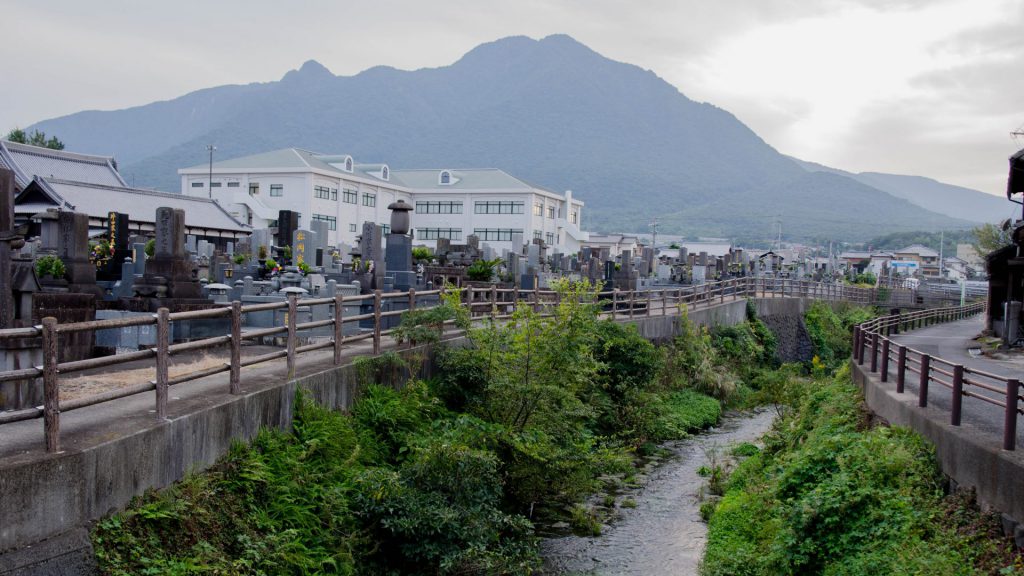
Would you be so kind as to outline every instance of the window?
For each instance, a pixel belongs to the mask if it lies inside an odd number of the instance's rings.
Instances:
[[[555,244],[555,240],[554,233],[550,232],[546,233],[546,242],[547,244],[552,246]]]
[[[347,203],[356,204],[358,196],[357,191],[348,189],[343,189],[343,202]]]
[[[522,229],[500,229],[478,228],[473,231],[479,237],[481,241],[512,241],[512,234],[522,234]]]
[[[376,194],[364,193],[362,199],[362,205],[369,207],[376,207]]]
[[[440,174],[439,183],[442,185],[451,185],[451,173],[448,171],[442,171]]]
[[[474,211],[478,214],[522,214],[524,209],[524,202],[500,201],[476,201]]]
[[[382,235],[385,235],[390,234],[391,229],[389,224],[381,224]]]
[[[357,225],[353,223],[349,225],[349,231],[352,232],[356,232],[357,230]]]
[[[275,219],[271,219],[273,220],[268,220],[268,222],[267,226],[270,228],[274,228],[278,227],[279,220]]]
[[[572,211],[570,217],[570,222],[574,224],[578,224],[578,218],[579,216],[578,211]]]
[[[314,194],[315,198],[331,200],[337,201],[337,189],[331,189],[327,187],[321,186],[314,186]]]
[[[259,183],[250,183],[249,186],[249,194],[252,196],[259,195],[259,190],[260,188]]]
[[[232,188],[236,188],[240,187],[240,183],[237,181],[232,181],[227,183],[227,187]]]
[[[202,182],[192,182],[191,185],[192,188],[200,188],[204,187],[204,183]]]
[[[271,184],[270,189],[270,197],[279,197],[283,196],[283,185],[277,184]]]
[[[212,189],[212,187],[221,187],[222,183],[220,182],[212,182],[210,185]]]
[[[337,230],[337,221],[336,217],[318,214],[313,214],[312,219],[314,221],[323,221],[328,223],[328,230]]]
[[[533,235],[534,239],[541,239],[542,237],[542,231],[538,230],[534,230]]]
[[[417,231],[417,239],[422,240],[428,240],[445,239],[458,241],[462,240],[462,229],[446,228],[419,228]]]
[[[462,202],[456,201],[424,201],[426,202],[417,201],[415,211],[419,214],[460,214],[463,212],[462,207]]]
[[[551,219],[555,219],[556,210],[554,206],[549,206],[548,209],[548,218]]]
[[[543,203],[541,202],[535,202],[534,204],[533,211],[533,215],[536,216],[543,216]]]

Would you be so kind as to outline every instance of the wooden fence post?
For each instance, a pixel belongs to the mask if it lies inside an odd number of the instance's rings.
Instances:
[[[334,333],[333,352],[333,364],[336,366],[341,364],[342,360],[342,347],[344,339],[343,330],[344,322],[343,317],[344,313],[343,298],[343,294],[336,293],[334,300],[334,322],[333,329]]]
[[[241,302],[236,300],[232,302],[231,311],[231,340],[229,382],[230,393],[236,395],[241,393],[240,381],[241,347],[241,329],[242,321]]]
[[[906,368],[907,348],[903,345],[899,345],[897,357],[897,385],[896,389],[897,393],[903,393],[905,388],[905,378]]]
[[[297,294],[288,294],[287,321],[287,340],[286,345],[288,378],[294,378],[296,358],[297,334],[296,328],[297,322]]]
[[[56,330],[58,320],[53,317],[45,317],[42,321],[43,371],[44,395],[44,434],[47,453],[60,452],[60,427],[59,404],[58,363],[58,334]]]
[[[951,425],[956,426],[960,426],[961,422],[962,405],[963,401],[963,377],[964,367],[961,365],[954,365],[953,370],[952,395],[951,418]]]
[[[919,399],[918,407],[926,407],[928,398],[928,388],[930,381],[930,356],[922,353],[920,361]]]
[[[871,355],[870,370],[872,373],[877,372],[878,368],[879,345],[880,335],[879,331],[874,331],[871,336]]]
[[[156,349],[156,378],[155,382],[156,400],[156,410],[158,418],[166,419],[169,375],[169,357],[170,333],[169,310],[162,306],[157,312]]]
[[[1010,451],[1015,450],[1017,415],[1018,395],[1021,384],[1019,380],[1011,379],[1007,381],[1005,401],[1004,424],[1004,432],[1003,449]]]
[[[382,291],[378,289],[374,291],[374,312],[373,353],[376,355],[380,353],[381,344],[382,320]],[[472,288],[470,288],[470,293],[472,293]]]
[[[888,382],[889,372],[890,340],[887,338],[882,341],[881,354],[881,365],[880,369],[881,373],[881,382]]]

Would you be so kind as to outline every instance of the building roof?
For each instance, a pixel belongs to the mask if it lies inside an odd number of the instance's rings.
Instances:
[[[937,257],[939,256],[938,252],[930,248],[917,244],[893,251],[896,254],[916,254],[922,257]]]
[[[15,174],[16,185],[20,189],[27,187],[36,176],[77,181],[109,186],[127,186],[126,182],[121,177],[116,168],[116,163],[112,157],[89,155],[16,143],[0,139],[0,166],[12,170]]]
[[[386,164],[378,163],[354,164],[351,172],[344,170],[344,162],[352,156],[341,154],[324,154],[298,148],[285,148],[278,150],[214,162],[212,166],[214,172],[261,170],[293,170],[316,169],[347,177],[359,177],[385,182],[395,187],[421,191],[470,190],[540,191],[560,197],[564,195],[515,177],[500,169],[492,168],[448,169],[395,169],[388,167],[388,180],[382,179],[382,171]],[[200,164],[186,168],[180,169],[178,173],[203,173],[211,168],[208,164]],[[440,184],[440,174],[447,170],[451,175],[450,184]],[[573,204],[584,205],[584,203],[574,198]]]
[[[534,189],[552,192],[515,177],[502,170],[493,168],[484,168],[480,169],[414,169],[392,170],[392,177],[397,177],[408,187],[418,189],[453,190],[483,190],[492,189],[529,191]],[[440,174],[445,171],[449,172],[451,176],[450,184],[440,184]]]
[[[685,248],[689,254],[698,254],[705,251],[708,255],[719,257],[728,254],[732,249],[732,244],[727,242],[723,243],[697,242],[678,242],[680,248]]]
[[[185,211],[186,227],[240,233],[252,232],[250,228],[237,221],[216,202],[207,198],[197,197],[118,186],[111,186],[49,178],[37,177],[16,199],[16,212],[30,211],[37,212],[54,205],[63,209],[74,210],[86,213],[91,217],[105,218],[110,210],[128,214],[131,221],[154,223],[156,209],[160,207],[180,208]],[[45,206],[47,200],[51,205]]]

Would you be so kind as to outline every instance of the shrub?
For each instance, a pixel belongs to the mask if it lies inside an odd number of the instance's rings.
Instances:
[[[235,254],[233,258],[233,262],[238,265],[242,265],[246,263],[249,259],[249,254],[240,253],[239,254]]]
[[[490,281],[494,274],[494,267],[500,264],[502,259],[484,260],[481,259],[474,262],[466,269],[466,275],[470,280],[477,281]]]
[[[155,254],[155,239],[149,239],[146,243],[144,247],[144,252],[146,256],[152,258]]]
[[[39,258],[35,261],[35,272],[38,277],[51,276],[55,279],[63,279],[66,273],[66,268],[63,262],[59,257],[52,255],[46,255]]]

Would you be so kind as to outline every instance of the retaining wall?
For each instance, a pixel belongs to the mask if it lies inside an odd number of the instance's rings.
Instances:
[[[942,469],[959,487],[975,489],[981,506],[1003,512],[1006,531],[1013,533],[1018,542],[1024,542],[1024,470],[1024,450],[1006,451],[1001,449],[998,438],[982,434],[966,422],[957,427],[950,425],[948,411],[931,406],[924,408],[918,407],[916,394],[896,394],[894,382],[882,383],[879,374],[871,374],[869,364],[860,365],[851,361],[851,375],[863,392],[867,405],[874,414],[892,425],[908,427],[916,431],[934,445]]]

